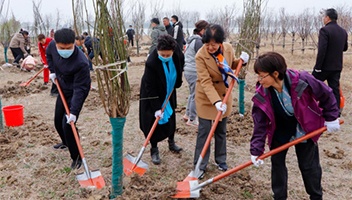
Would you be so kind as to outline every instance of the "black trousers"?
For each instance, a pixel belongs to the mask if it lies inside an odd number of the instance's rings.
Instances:
[[[340,77],[341,71],[327,71],[317,72],[313,71],[312,75],[317,79],[323,81],[327,81],[329,87],[332,89],[337,102],[338,108],[340,108],[340,94],[339,90],[340,84]]]
[[[134,42],[133,38],[128,38],[128,40],[129,44],[133,47],[134,46]]]
[[[318,145],[314,143],[310,138],[306,143],[302,143],[295,145],[295,149],[299,167],[302,176],[306,191],[309,195],[311,200],[322,200],[322,189],[321,184],[322,170],[320,165],[319,152]],[[274,195],[275,200],[287,200],[287,185],[288,175],[286,166],[285,162],[286,156],[288,149],[283,151],[272,156],[271,159],[272,167],[271,172],[272,184],[272,188]],[[278,142],[273,140],[272,143],[271,150],[282,145]]]
[[[14,62],[13,60],[14,63],[19,63],[19,62],[23,57],[24,59],[24,55],[21,49],[19,48],[10,48],[14,58]]]
[[[56,102],[55,113],[54,119],[55,127],[61,139],[63,144],[64,144],[68,147],[72,161],[80,158],[78,149],[76,141],[72,130],[71,125],[66,123],[67,122],[65,109],[62,101],[60,95],[57,98]],[[71,96],[65,96],[67,102],[69,108],[70,106]],[[76,122],[77,121],[79,116],[77,114],[77,118]]]

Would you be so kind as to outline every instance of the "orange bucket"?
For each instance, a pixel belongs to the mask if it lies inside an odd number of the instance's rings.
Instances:
[[[6,106],[2,108],[4,115],[5,122],[6,126],[19,126],[23,125],[24,122],[23,117],[23,105],[12,105],[10,106]]]

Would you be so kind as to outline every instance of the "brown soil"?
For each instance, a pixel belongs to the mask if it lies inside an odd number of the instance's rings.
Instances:
[[[4,132],[0,134],[0,199],[108,199],[111,186],[111,128],[108,117],[103,108],[97,90],[92,89],[86,101],[77,124],[81,137],[82,145],[90,168],[95,169],[99,168],[105,179],[107,186],[100,190],[81,189],[75,178],[75,174],[83,170],[71,171],[68,151],[62,150],[55,150],[51,147],[59,141],[58,136],[53,125],[55,98],[49,96],[51,84],[45,86],[41,75],[37,78],[27,87],[22,87],[18,85],[28,79],[36,72],[23,72],[14,67],[6,67],[0,73],[0,92],[3,106],[18,104],[24,105],[24,125],[19,127],[5,127]],[[182,119],[185,109],[188,93],[187,81],[178,91],[178,97],[176,143],[184,149],[181,154],[171,153],[168,149],[167,142],[161,142],[159,146],[162,163],[157,166],[151,163],[149,146],[141,159],[149,165],[149,169],[144,176],[140,177],[134,174],[124,177],[124,193],[116,199],[169,199],[175,193],[177,181],[182,181],[192,169],[194,149],[197,132],[196,128],[187,126]],[[346,102],[342,118],[346,121],[338,133],[325,133],[319,142],[321,162],[323,173],[322,183],[325,199],[352,199],[352,155],[351,150],[352,140],[350,136],[351,125],[349,123],[352,112],[350,104],[352,87],[350,80],[352,73],[352,56],[349,52],[345,57],[344,69],[341,80]],[[270,159],[266,159],[264,165],[259,168],[251,166],[210,185],[202,189],[200,199],[259,199],[270,200],[272,194],[270,184]],[[228,166],[232,168],[250,160],[249,146],[253,125],[250,113],[251,109],[251,98],[253,94],[256,77],[250,65],[246,80],[246,114],[241,118],[238,113],[237,88],[234,89],[234,102],[233,113],[228,121],[227,138]],[[124,154],[129,153],[136,156],[142,146],[144,138],[138,124],[138,108],[140,79],[143,74],[146,48],[143,48],[143,56],[136,57],[135,49],[132,49],[132,61],[129,65],[128,74],[132,92],[130,111],[127,118],[124,130]],[[287,156],[287,165],[289,172],[289,199],[308,199],[298,167],[294,149],[291,147]],[[289,49],[275,48],[284,55],[290,68],[311,70],[315,61],[315,52],[309,51],[304,54],[297,52],[291,56]],[[212,152],[205,178],[201,182],[220,174],[215,165]],[[95,73],[91,73],[93,81],[92,88],[97,88]],[[268,46],[260,51],[272,50]]]

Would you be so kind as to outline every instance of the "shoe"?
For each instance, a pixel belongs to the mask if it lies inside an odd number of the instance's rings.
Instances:
[[[219,170],[222,171],[227,171],[228,167],[226,163],[222,163],[217,165]]]
[[[156,148],[151,148],[151,156],[153,164],[158,165],[162,162],[161,161],[159,155],[158,147],[154,147]]]
[[[188,122],[187,120],[186,125],[191,126],[198,127],[199,123],[198,120],[192,120],[188,119]]]
[[[44,82],[44,85],[48,85],[48,82]]]
[[[196,177],[200,180],[204,178],[205,174],[205,170],[200,170],[198,176]]]
[[[187,122],[189,119],[189,117],[185,114],[182,118],[184,122]]]
[[[183,149],[175,144],[175,142],[173,141],[168,140],[169,146],[169,150],[176,153],[181,153],[179,152],[183,150]]]
[[[77,169],[79,169],[81,167],[82,161],[81,159],[75,159],[77,160],[73,160],[71,164],[71,168],[72,170]]]
[[[59,94],[57,93],[50,93],[50,96],[54,97],[58,97]]]
[[[52,147],[55,149],[65,149],[68,147],[62,143],[59,143],[55,145]]]
[[[12,65],[18,67],[16,68],[20,68],[20,64],[16,62],[13,62]]]

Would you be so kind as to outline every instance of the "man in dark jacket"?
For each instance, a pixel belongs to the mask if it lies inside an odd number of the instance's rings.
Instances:
[[[174,14],[171,18],[172,24],[173,22],[174,31],[173,36],[181,50],[183,51],[183,47],[185,40],[184,42],[183,30],[183,26],[181,22],[179,20],[178,22],[178,17],[175,15]]]
[[[340,95],[339,91],[340,83],[340,75],[342,70],[343,60],[343,51],[346,51],[348,49],[348,45],[347,40],[348,36],[346,31],[338,25],[336,21],[338,17],[336,10],[332,8],[326,10],[323,17],[324,27],[320,29],[319,33],[318,52],[317,56],[316,61],[312,75],[316,78],[322,81],[327,80],[328,84],[332,89],[335,97],[337,101],[337,104],[340,108]]]
[[[64,149],[68,146],[72,161],[71,168],[75,169],[80,167],[82,162],[79,153],[76,141],[70,125],[70,121],[75,123],[78,118],[84,102],[89,93],[91,81],[88,60],[82,51],[75,46],[75,34],[73,30],[66,28],[55,31],[54,40],[48,46],[46,52],[48,65],[50,72],[49,78],[55,83],[55,79],[57,79],[60,85],[66,99],[66,101],[70,110],[70,115],[66,115],[64,106],[60,96],[57,97],[55,111],[54,121],[55,127],[61,139],[61,143],[54,146],[55,149]]]
[[[163,19],[163,23],[169,35],[173,36],[173,29],[174,31],[172,24],[171,26],[170,21],[168,17],[164,17]]]
[[[133,41],[135,33],[135,32],[133,28],[132,29],[132,25],[129,25],[129,28],[126,32],[127,37],[128,35],[128,38],[129,46],[130,44],[133,48],[134,44],[134,39]]]

